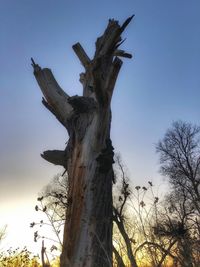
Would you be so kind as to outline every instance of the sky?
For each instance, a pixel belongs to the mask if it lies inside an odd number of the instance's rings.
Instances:
[[[66,131],[41,103],[42,95],[33,75],[31,64],[31,56],[40,66],[51,68],[57,80],[69,95],[82,94],[82,88],[79,82],[79,75],[83,69],[78,59],[71,48],[76,42],[80,42],[90,57],[94,54],[95,40],[103,33],[109,18],[116,18],[121,24],[128,17],[135,13],[135,17],[122,36],[127,40],[123,43],[122,48],[134,55],[132,60],[124,59],[124,63],[119,75],[112,101],[112,138],[116,153],[120,152],[129,172],[130,179],[134,185],[145,185],[150,179],[157,185],[161,185],[165,182],[159,173],[159,159],[155,151],[155,145],[163,136],[166,130],[172,122],[179,119],[199,124],[200,112],[199,104],[200,94],[200,55],[199,51],[200,45],[200,0],[167,0],[103,0],[99,1],[93,0],[58,0],[0,0],[0,136],[0,227],[8,223],[7,237],[0,247],[29,245],[32,249],[37,250],[38,246],[33,243],[33,233],[29,227],[29,223],[35,219],[34,207],[38,193],[61,169],[46,162],[39,156],[43,151],[49,149],[63,149],[68,138]]]

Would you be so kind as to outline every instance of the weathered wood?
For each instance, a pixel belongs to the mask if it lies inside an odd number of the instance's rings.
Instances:
[[[120,27],[118,22],[114,20],[110,20],[106,29],[103,35],[97,39],[94,58],[91,61],[79,43],[72,47],[85,68],[85,73],[80,74],[80,80],[83,86],[83,96],[75,96],[69,97],[58,85],[49,69],[41,69],[33,60],[34,74],[45,97],[43,103],[57,118],[66,128],[69,136],[69,140],[65,151],[44,151],[43,157],[54,164],[62,165],[67,168],[69,184],[68,197],[68,207],[66,213],[66,219],[64,231],[63,246],[60,267],[112,267],[112,223],[113,217],[112,210],[112,182],[114,178],[112,165],[114,152],[110,138],[111,112],[110,105],[113,91],[122,62],[116,55],[123,56],[130,58],[129,53],[121,52],[117,49],[121,42],[121,34],[132,18],[130,18]]]
[[[135,15],[133,15],[128,18],[126,20],[122,25],[121,28],[121,33],[122,33],[131,21]]]
[[[119,26],[118,21],[113,20],[109,20],[109,23],[103,36],[97,40],[96,45],[96,49],[97,47],[96,53],[102,56],[108,53],[111,53],[115,51],[116,47],[121,41],[121,35],[122,33],[128,25],[134,16],[135,15],[133,15],[126,20],[121,27]]]
[[[118,23],[118,21],[113,20],[109,20],[109,23],[104,33],[101,37],[97,39],[96,46],[96,50],[95,57],[103,56],[109,53],[111,56],[113,52],[114,52],[116,44],[121,41],[121,35],[120,37],[121,31],[121,29]]]
[[[63,122],[67,120],[71,115],[73,110],[71,106],[68,102],[69,95],[63,91],[61,87],[59,86],[52,73],[50,69],[46,68],[42,69],[38,66],[40,65],[34,64],[36,65],[33,65],[34,70],[34,74],[38,83],[47,102],[49,106],[53,109],[55,114],[59,117],[60,117]]]
[[[84,50],[80,43],[76,43],[76,44],[72,46],[72,47],[79,59],[82,64],[85,68],[87,68],[91,61],[90,59]]]
[[[109,95],[109,99],[111,99],[115,84],[120,70],[123,63],[122,60],[121,60],[117,57],[116,57],[113,62],[111,66],[109,74],[105,85],[106,91],[107,91]]]

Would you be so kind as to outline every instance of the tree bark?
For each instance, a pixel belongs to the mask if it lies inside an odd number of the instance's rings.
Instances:
[[[68,201],[68,208],[66,212],[66,219],[64,231],[63,246],[61,257],[61,267],[105,267],[112,266],[112,190],[113,170],[112,166],[114,153],[110,136],[111,114],[110,104],[115,84],[122,62],[119,58],[120,56],[130,58],[131,55],[117,49],[121,43],[121,34],[132,19],[130,16],[121,27],[116,20],[110,20],[104,33],[96,42],[96,52],[92,60],[88,57],[82,46],[78,43],[72,47],[85,69],[84,73],[80,74],[80,81],[83,86],[83,96],[75,96],[71,97],[64,92],[57,83],[52,73],[49,69],[42,69],[32,60],[35,76],[44,96],[43,103],[56,117],[64,126],[68,130],[69,140],[65,151],[51,150],[53,151],[45,151],[42,155],[43,158],[54,164],[61,165],[67,170],[69,182]]]

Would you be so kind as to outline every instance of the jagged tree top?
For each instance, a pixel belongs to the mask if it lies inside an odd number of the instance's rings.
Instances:
[[[121,39],[121,35],[134,16],[134,15],[130,17],[120,26],[117,20],[111,19],[109,21],[105,31],[101,37],[97,38],[96,45],[96,49],[93,60],[91,60],[84,50],[80,43],[73,44],[73,49],[81,62],[85,69],[85,72],[80,74],[80,81],[83,85],[83,96],[93,98],[98,106],[108,106],[110,103],[115,83],[122,64],[120,57],[130,58],[133,56],[118,48],[125,41]],[[67,129],[67,121],[73,113],[74,108],[70,96],[59,86],[50,69],[46,68],[43,69],[31,59],[34,70],[34,74],[43,93],[44,97],[42,102],[57,118]]]

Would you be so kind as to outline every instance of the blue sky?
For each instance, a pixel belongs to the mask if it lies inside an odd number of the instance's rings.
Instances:
[[[199,104],[200,94],[200,49],[200,2],[196,0],[187,1],[183,0],[126,0],[88,1],[56,0],[0,0],[0,60],[0,150],[0,216],[2,221],[10,224],[9,220],[16,220],[10,214],[24,214],[24,226],[26,219],[26,214],[33,209],[37,194],[40,190],[60,169],[49,164],[40,158],[40,153],[47,149],[63,149],[67,140],[67,134],[65,130],[47,110],[41,104],[41,93],[32,73],[30,58],[32,57],[43,67],[51,68],[58,82],[70,95],[81,94],[81,85],[78,80],[79,74],[83,70],[71,47],[75,43],[79,41],[91,57],[94,52],[94,44],[97,37],[101,35],[107,24],[108,18],[114,18],[122,22],[129,16],[135,13],[135,17],[123,35],[127,39],[122,48],[134,55],[132,60],[125,60],[115,89],[112,105],[113,114],[112,131],[113,142],[116,150],[120,152],[129,170],[130,176],[134,184],[140,184],[151,179],[157,184],[162,184],[162,179],[158,172],[158,157],[155,153],[155,144],[163,135],[173,120],[181,119],[199,124],[200,112]]]

